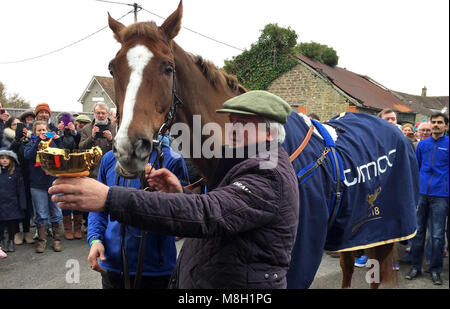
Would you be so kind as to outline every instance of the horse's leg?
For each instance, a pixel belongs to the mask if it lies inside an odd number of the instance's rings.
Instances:
[[[393,269],[394,263],[394,256],[395,258],[394,249],[394,244],[387,244],[376,247],[372,248],[366,250],[368,258],[377,260],[379,264],[380,275],[379,278],[379,282],[373,282],[369,285],[371,289],[377,289],[381,283],[389,283],[393,284],[397,282],[397,272]]]
[[[354,256],[353,252],[340,252],[340,266],[342,270],[343,277],[342,279],[342,283],[341,287],[344,288],[350,288],[351,284],[351,281],[354,269]]]

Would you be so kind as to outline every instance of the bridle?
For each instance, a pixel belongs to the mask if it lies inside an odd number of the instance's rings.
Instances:
[[[149,175],[159,161],[160,168],[164,168],[164,154],[162,150],[162,144],[164,135],[169,131],[174,122],[177,111],[179,105],[183,105],[182,101],[177,94],[176,81],[176,71],[174,66],[171,62],[173,76],[172,91],[172,100],[171,105],[163,123],[158,132],[156,139],[152,139],[152,149],[158,151],[155,160],[151,166]],[[147,232],[143,230],[141,232],[141,236],[136,236],[140,238],[140,244],[134,284],[134,289],[139,288],[141,279],[145,254],[146,237]],[[121,248],[121,252],[123,267],[123,271],[125,286],[127,289],[131,288],[130,279],[130,275],[128,270],[128,266],[125,249],[126,226],[122,224],[121,232],[122,236]],[[141,189],[149,190],[145,176],[145,169],[139,173]],[[161,39],[173,54],[173,51],[169,44],[162,36]],[[116,116],[118,125],[120,121],[120,112],[117,106]],[[116,181],[117,185],[121,176],[119,174]],[[122,176],[122,177],[126,178],[126,176]]]
[[[165,117],[165,119],[159,130],[157,136],[162,136],[167,133],[170,129],[174,122],[177,111],[178,106],[184,104],[180,98],[177,94],[176,79],[176,73],[175,64],[169,63],[172,67],[173,80],[172,87],[172,100],[171,105],[168,112]],[[167,46],[173,55],[173,51],[169,43],[162,37],[160,37],[161,41]],[[120,124],[120,110],[118,106],[115,107],[117,108],[116,115],[117,123]],[[152,141],[155,145],[155,143],[159,143],[157,139]]]

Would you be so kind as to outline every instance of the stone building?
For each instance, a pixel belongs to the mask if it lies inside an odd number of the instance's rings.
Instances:
[[[384,108],[389,108],[397,111],[399,122],[414,122],[416,112],[396,96],[388,89],[368,77],[357,74],[342,68],[329,66],[298,54],[299,64],[272,82],[267,90],[283,98],[300,112],[317,114],[321,120],[325,121],[342,112],[363,112],[375,115]]]

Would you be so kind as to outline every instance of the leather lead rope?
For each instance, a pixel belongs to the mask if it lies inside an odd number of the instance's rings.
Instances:
[[[122,223],[121,228],[121,237],[122,235],[121,244],[121,256],[123,268],[123,272],[124,282],[125,289],[129,289],[131,288],[129,271],[128,266],[128,262],[127,262],[125,246],[126,234],[126,225]],[[117,176],[116,181],[116,186],[119,186],[120,178],[120,176]],[[129,181],[127,178],[127,182],[126,187],[130,186],[129,185]]]
[[[138,289],[140,286],[142,274],[144,264],[146,245],[146,240],[147,232],[141,229],[141,236],[138,256],[138,260],[135,277],[134,285],[134,289]],[[164,154],[162,150],[162,138],[160,141],[154,142],[154,148],[157,153],[154,163],[152,165],[150,172],[154,169],[158,162],[160,168],[164,168]],[[141,172],[140,177],[141,189],[148,190],[147,182],[145,178],[145,172]],[[160,263],[161,265],[161,260]]]

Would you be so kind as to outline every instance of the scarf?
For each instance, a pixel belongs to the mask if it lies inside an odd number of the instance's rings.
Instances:
[[[46,149],[49,147],[53,139],[54,138],[51,138],[47,141],[43,140],[40,142],[38,147],[38,151]],[[39,160],[39,156],[37,153],[34,167],[40,167],[41,165],[40,158]]]

